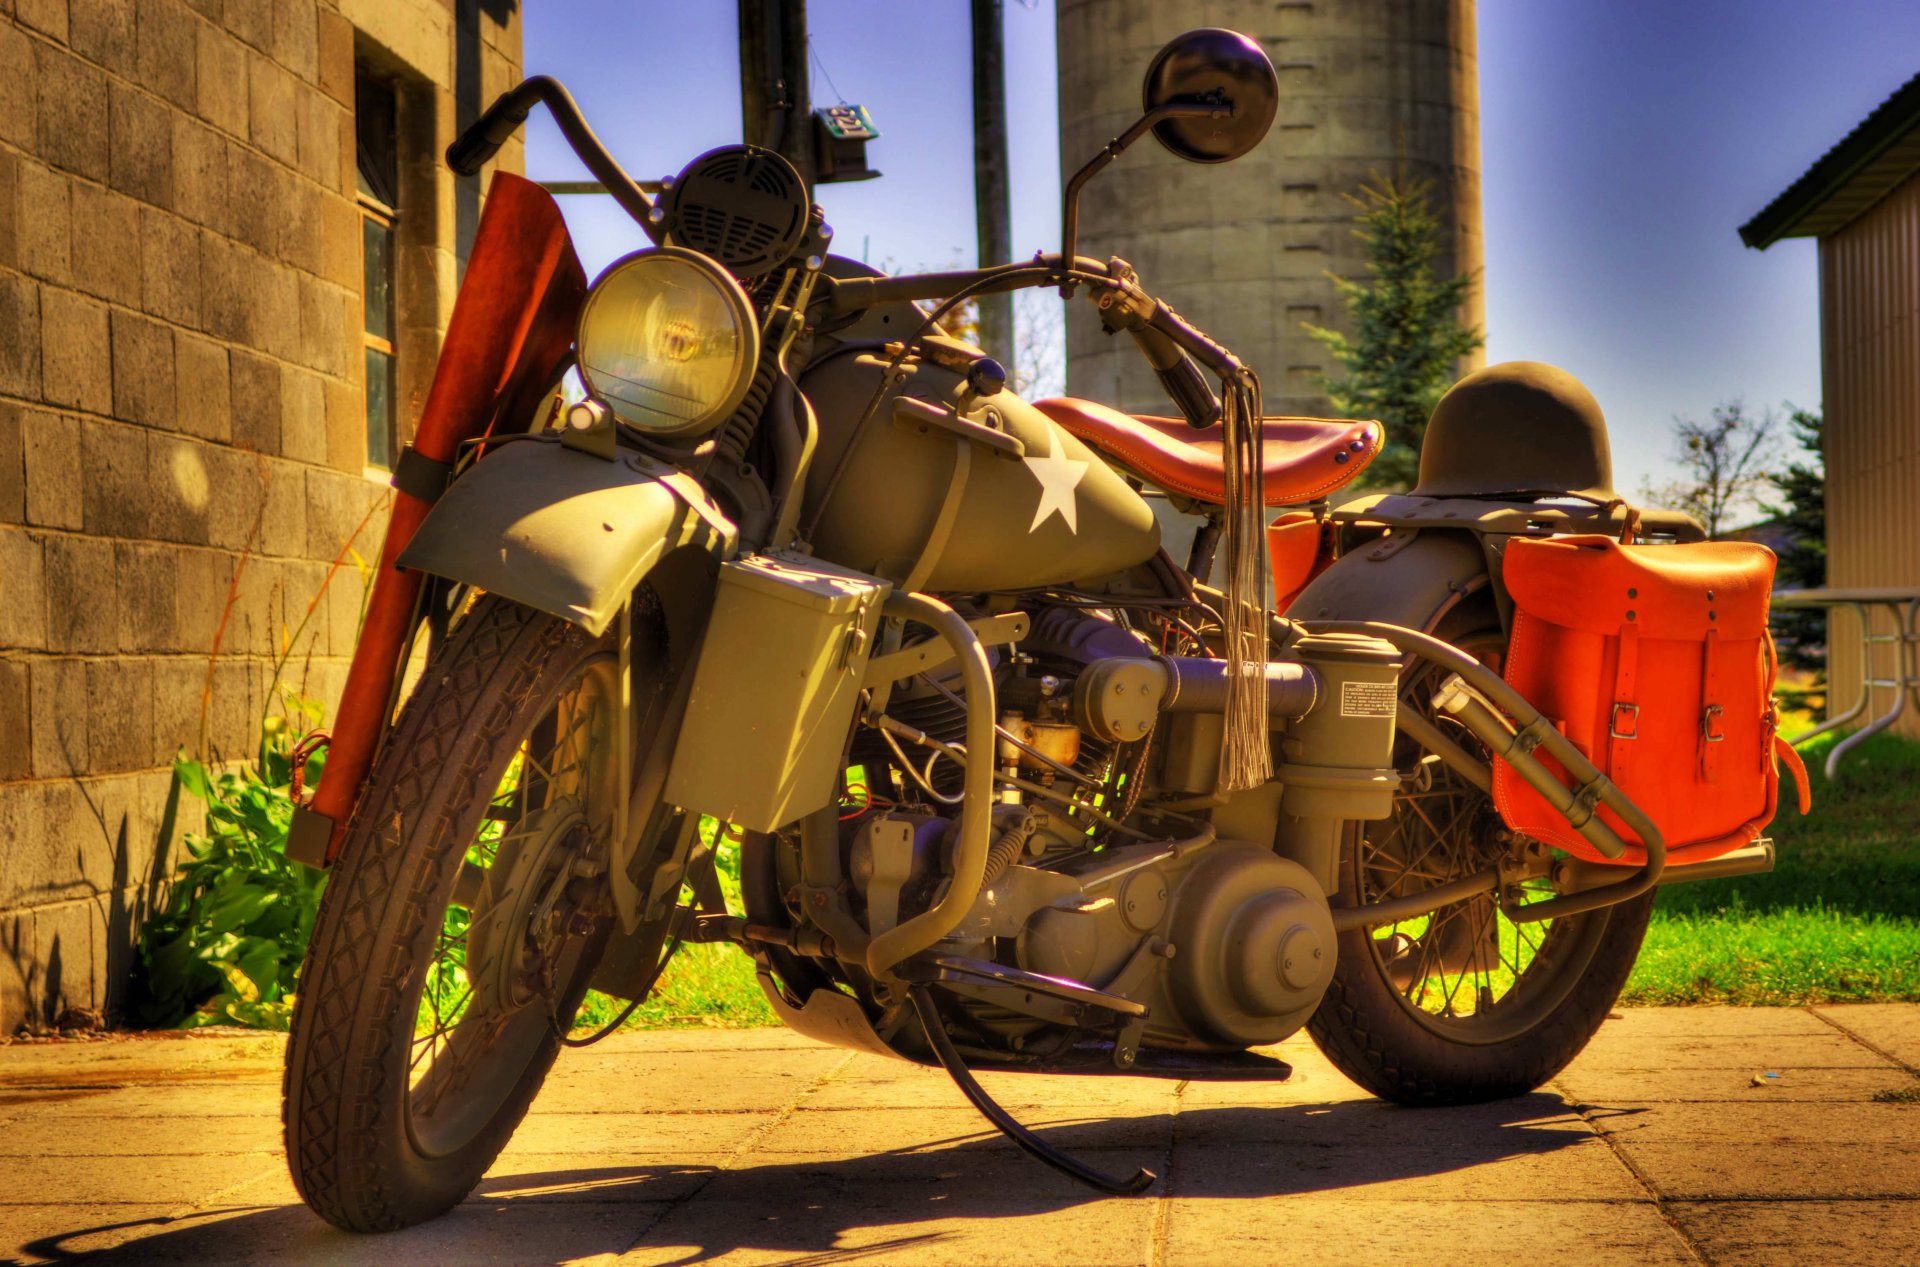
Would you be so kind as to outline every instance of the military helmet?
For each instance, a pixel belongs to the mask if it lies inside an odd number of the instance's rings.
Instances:
[[[1552,365],[1516,360],[1487,367],[1461,378],[1436,405],[1424,432],[1415,496],[1496,496],[1522,494],[1565,493],[1614,501],[1609,443],[1603,414],[1595,398],[1579,380]]]

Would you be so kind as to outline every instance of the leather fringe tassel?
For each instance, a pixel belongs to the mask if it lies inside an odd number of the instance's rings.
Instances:
[[[1223,793],[1259,786],[1271,777],[1270,737],[1265,683],[1268,652],[1266,605],[1268,562],[1265,547],[1264,469],[1261,385],[1255,371],[1243,367],[1225,386],[1222,421],[1226,480],[1225,531],[1227,610],[1224,615],[1228,676],[1228,690],[1218,786]]]

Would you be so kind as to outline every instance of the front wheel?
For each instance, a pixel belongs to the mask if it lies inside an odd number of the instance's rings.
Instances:
[[[1632,969],[1652,911],[1654,892],[1612,907],[1545,921],[1516,925],[1487,893],[1393,925],[1340,933],[1335,977],[1308,1027],[1318,1046],[1344,1074],[1374,1095],[1408,1105],[1456,1105],[1525,1094],[1558,1073],[1586,1044],[1613,1006]],[[1415,777],[1396,798],[1391,817],[1350,827],[1340,858],[1341,905],[1377,902],[1457,880],[1493,865],[1508,848],[1505,829],[1489,796],[1402,737],[1396,763]],[[1435,633],[1498,670],[1505,640],[1490,608],[1472,603],[1444,620]],[[1426,715],[1469,751],[1489,755],[1459,724],[1431,707],[1431,694],[1445,672],[1417,661],[1402,679],[1401,700]],[[1552,884],[1541,878],[1523,884],[1526,901],[1553,897]]]
[[[609,644],[557,619],[491,596],[480,600],[435,655],[381,752],[316,918],[290,1034],[283,1112],[289,1163],[300,1195],[322,1218],[351,1231],[391,1230],[430,1218],[465,1198],[520,1122],[556,1055],[612,924],[606,879],[612,808],[618,661]]]

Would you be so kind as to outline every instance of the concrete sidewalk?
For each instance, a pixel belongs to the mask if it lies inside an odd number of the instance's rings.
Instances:
[[[357,1239],[327,1228],[296,1201],[280,1155],[278,1039],[252,1036],[141,1037],[0,1047],[0,1260],[131,1263],[586,1263],[1187,1264],[1344,1263],[1895,1263],[1920,1261],[1920,1103],[1875,1101],[1876,1094],[1920,1089],[1920,1004],[1813,1008],[1626,1010],[1547,1091],[1506,1103],[1455,1110],[1404,1111],[1371,1100],[1333,1071],[1304,1038],[1276,1049],[1297,1071],[1284,1085],[989,1074],[982,1081],[1025,1120],[1112,1171],[1146,1164],[1164,1178],[1144,1199],[1103,1199],[1024,1158],[980,1121],[940,1072],[819,1047],[780,1030],[630,1033],[564,1056],[529,1118],[478,1194],[449,1216],[400,1235]]]

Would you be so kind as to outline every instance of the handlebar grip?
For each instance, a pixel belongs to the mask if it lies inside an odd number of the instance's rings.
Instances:
[[[445,158],[449,168],[459,175],[473,175],[496,154],[527,119],[533,106],[541,99],[541,89],[536,76],[502,95],[448,147]]]
[[[1222,410],[1221,403],[1197,365],[1189,358],[1183,355],[1174,367],[1154,370],[1166,394],[1178,407],[1190,426],[1202,430],[1212,427],[1220,421]]]
[[[1148,320],[1151,328],[1170,340],[1223,379],[1230,378],[1244,368],[1238,358],[1230,351],[1193,326],[1163,302],[1158,302]]]

